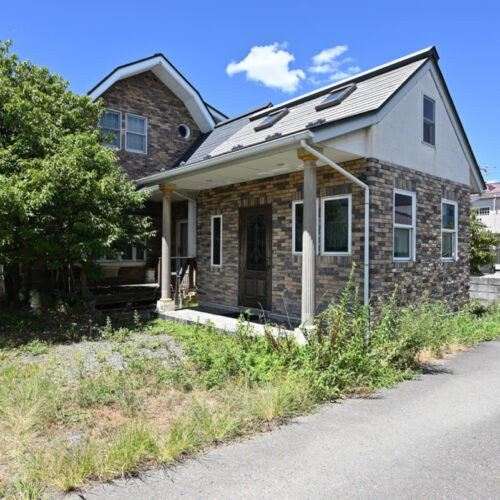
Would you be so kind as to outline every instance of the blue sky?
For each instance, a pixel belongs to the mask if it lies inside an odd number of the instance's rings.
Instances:
[[[247,2],[227,1],[174,2],[170,1],[56,1],[18,0],[14,2],[2,2],[0,9],[0,40],[13,39],[15,53],[61,74],[70,81],[72,91],[85,92],[118,65],[161,52],[197,87],[207,101],[230,116],[269,101],[277,103],[313,89],[346,74],[362,71],[435,44],[441,57],[440,65],[480,165],[488,165],[490,173],[486,178],[500,180],[500,59],[500,31],[498,24],[500,9],[498,2],[477,0],[473,3],[459,1],[371,1],[343,2],[323,1],[307,2],[251,0]]]

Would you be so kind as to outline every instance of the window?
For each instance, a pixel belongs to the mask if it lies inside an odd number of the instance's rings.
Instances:
[[[121,112],[108,109],[101,115],[99,122],[99,126],[101,133],[105,135],[106,139],[103,143],[103,145],[119,149],[121,148]]]
[[[490,207],[478,207],[477,212],[478,210],[478,215],[489,215],[490,213]]]
[[[289,111],[287,108],[280,110],[270,114],[265,117],[260,124],[254,127],[254,131],[259,131],[271,127],[282,118],[287,115]]]
[[[351,251],[351,195],[341,195],[322,198],[321,203],[321,251],[322,255],[350,255]]]
[[[349,86],[334,90],[328,94],[324,100],[314,108],[319,111],[339,104],[347,98],[351,94],[356,90],[356,85],[354,84],[349,85]]]
[[[187,139],[190,137],[191,133],[190,129],[187,125],[183,124],[180,124],[178,128],[178,132],[181,137],[185,139]]]
[[[442,200],[442,223],[441,221],[442,229],[442,260],[457,260],[457,231],[458,205],[455,201]]]
[[[138,247],[134,245],[128,245],[123,253],[117,258],[113,258],[103,257],[98,260],[101,262],[109,263],[116,262],[142,262],[146,260],[146,252],[144,247]]]
[[[393,209],[393,258],[397,261],[410,261],[415,259],[415,237],[416,215],[416,198],[415,193],[399,190],[394,190]]]
[[[146,118],[130,114],[126,114],[126,143],[125,147],[126,151],[145,154],[147,151],[147,120]]]
[[[211,265],[215,267],[221,267],[222,263],[222,215],[216,215],[212,216],[211,223]]]
[[[303,201],[302,200],[298,201],[292,201],[292,255],[302,255],[302,248],[303,226]],[[316,240],[316,251],[319,255],[319,232],[317,229]],[[316,221],[319,222],[319,201],[318,199],[317,208]]]
[[[423,98],[423,141],[428,144],[435,145],[435,101],[425,95]]]
[[[292,254],[298,255],[302,253],[302,245],[303,223],[303,201],[294,201],[292,205]]]

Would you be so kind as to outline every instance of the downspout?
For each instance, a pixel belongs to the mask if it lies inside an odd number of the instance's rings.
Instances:
[[[326,156],[309,145],[303,138],[300,143],[302,147],[321,160],[338,172],[362,188],[365,193],[365,200],[364,204],[365,208],[364,249],[364,304],[366,307],[369,303],[369,203],[370,201],[369,186],[334,162]]]

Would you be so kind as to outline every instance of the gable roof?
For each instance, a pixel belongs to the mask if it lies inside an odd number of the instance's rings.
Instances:
[[[342,103],[316,112],[316,106],[322,102],[328,93],[353,81],[353,78],[334,85],[288,102],[249,114],[244,115],[238,119],[228,120],[217,125],[214,130],[186,163],[191,163],[204,159],[208,154],[213,158],[238,149],[243,149],[264,142],[305,130],[311,130],[350,118],[356,117],[371,112],[376,112],[425,62],[424,58],[399,67],[394,68],[368,78],[355,81],[357,88]],[[272,127],[255,132],[255,128],[268,114],[288,108],[288,113]]]
[[[88,94],[94,101],[115,83],[120,80],[148,71],[152,71],[184,104],[202,132],[206,133],[214,129],[215,124],[227,118],[223,113],[206,103],[199,92],[170,62],[163,54],[157,53],[152,56],[119,66],[112,71],[91,89]]]
[[[226,155],[308,130],[315,132],[326,131],[329,127],[345,124],[352,124],[351,130],[365,127],[369,122],[363,118],[377,117],[379,113],[418,71],[431,61],[440,79],[465,146],[470,158],[473,172],[479,187],[485,188],[484,180],[437,62],[439,58],[435,47],[430,47],[378,67],[276,105],[257,109],[217,124],[213,131],[207,135],[199,146],[189,157],[185,156],[181,166],[218,158]],[[340,104],[318,110],[316,108],[328,94],[352,84],[356,85],[355,91],[349,94]],[[254,130],[268,115],[287,108],[288,113],[271,127],[260,130]]]

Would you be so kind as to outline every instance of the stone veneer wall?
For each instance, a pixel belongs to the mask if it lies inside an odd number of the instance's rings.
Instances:
[[[456,305],[464,304],[468,298],[469,206],[469,187],[396,166],[383,164],[373,159],[344,162],[343,167],[371,186],[370,226],[370,293],[371,301],[388,298],[398,282],[402,301],[411,302],[419,298],[427,291],[432,298],[449,300]],[[272,206],[272,312],[300,317],[301,273],[301,257],[292,255],[292,201],[302,199],[303,172],[295,173],[208,190],[201,191],[198,200],[198,268],[197,281],[200,301],[238,306],[239,255],[238,220],[240,208],[268,205]],[[318,172],[318,197],[352,193],[352,256],[317,256],[317,296],[318,312],[325,308],[330,300],[338,295],[348,278],[353,262],[356,263],[355,283],[359,288],[362,297],[364,241],[364,191],[329,167],[319,167]],[[417,200],[417,249],[415,262],[395,263],[392,258],[392,217],[393,191],[394,187],[415,191]],[[459,201],[459,258],[457,262],[441,262],[441,198]],[[211,215],[223,215],[223,268],[210,268]]]
[[[394,291],[394,285],[398,283],[400,300],[404,303],[413,303],[427,293],[431,299],[443,300],[455,308],[464,305],[469,299],[470,213],[470,188],[465,185],[372,159],[366,161],[366,179],[371,188],[370,211],[370,262],[370,297],[386,298]],[[394,262],[392,258],[392,222],[393,188],[416,192],[416,258],[414,262]],[[454,261],[441,261],[441,202],[442,198],[458,202],[458,259]]]
[[[182,101],[159,80],[151,71],[148,71],[117,82],[102,95],[103,103],[105,107],[122,112],[122,127],[121,148],[118,154],[120,161],[120,165],[131,178],[135,179],[160,172],[160,169],[167,169],[175,167],[186,151],[200,136],[201,132]],[[130,113],[146,117],[148,122],[147,154],[135,153],[125,151],[125,113]],[[191,129],[191,136],[187,139],[182,138],[177,131],[180,124],[185,124]]]

